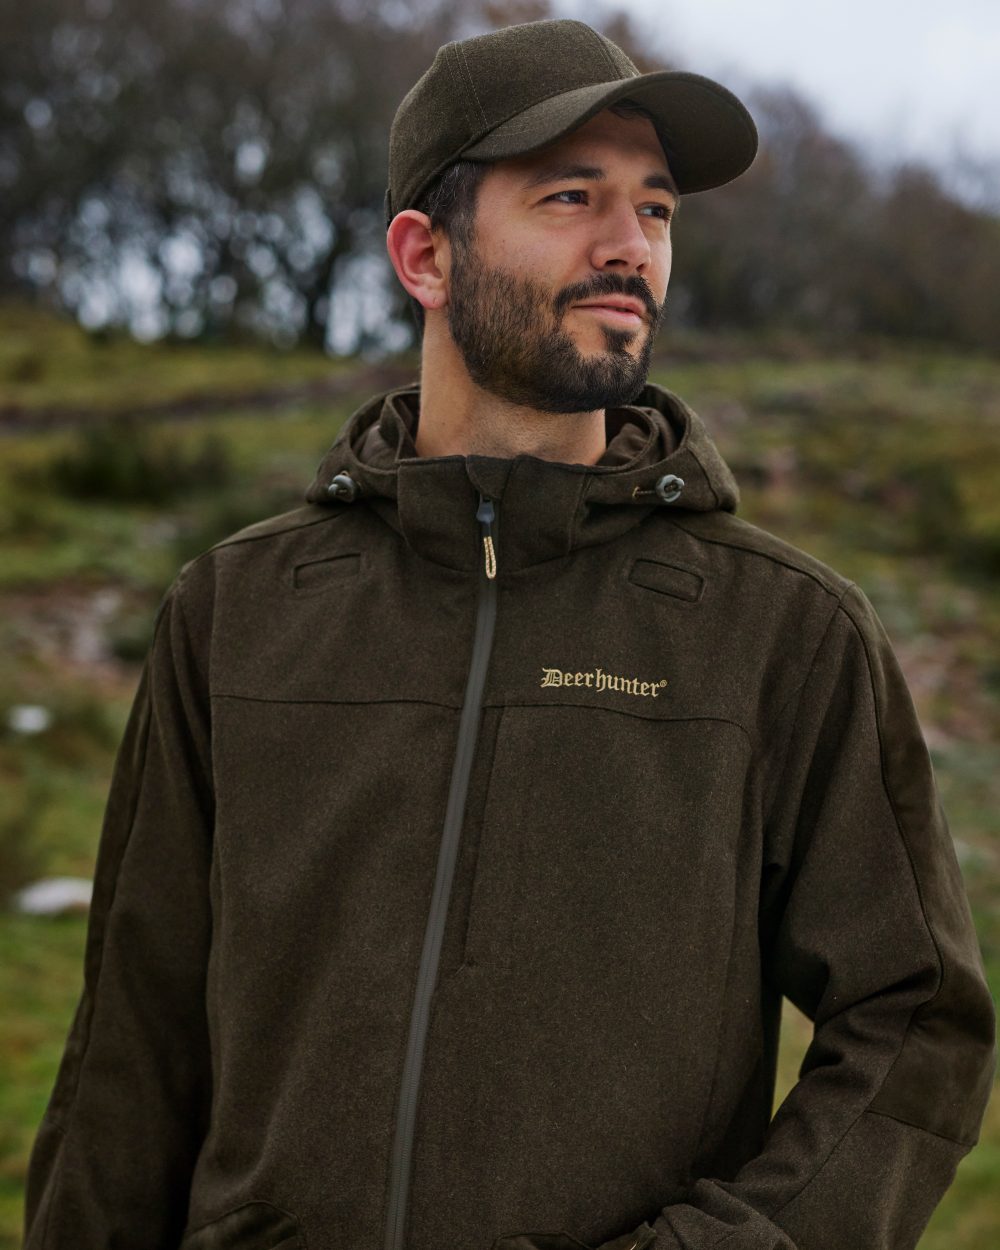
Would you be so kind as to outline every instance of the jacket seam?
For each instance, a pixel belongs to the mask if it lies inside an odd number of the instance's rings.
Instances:
[[[178,578],[175,598],[187,638],[193,642],[193,637],[183,600],[182,590],[186,582],[186,571],[182,571]],[[191,651],[205,692],[210,691],[210,674],[204,670],[196,650],[192,645]]]
[[[553,699],[542,701],[513,700],[502,702],[484,701],[483,707],[520,708],[552,708],[556,707],[573,708],[589,711],[603,711],[615,715],[620,715],[652,723],[671,724],[706,721],[729,725],[740,731],[745,738],[752,751],[754,745],[752,736],[747,728],[739,722],[727,717],[707,715],[683,716],[647,716],[626,708],[611,708],[596,704],[586,704]]]
[[[817,573],[800,565],[766,551],[762,551],[748,545],[706,535],[684,525],[678,516],[665,514],[667,520],[698,541],[725,547],[767,560],[782,566],[811,579],[830,595],[837,596],[839,601],[855,583],[849,581],[846,586],[840,589]]]
[[[177,578],[177,585],[174,597],[187,639],[191,649],[195,667],[199,674],[207,703],[206,712],[208,744],[208,757],[207,762],[195,745],[193,736],[189,735],[198,763],[207,792],[210,797],[213,829],[217,808],[217,798],[214,771],[212,763],[213,756],[211,710],[210,675],[202,670],[201,662],[193,643],[193,636],[184,606],[182,591],[186,578],[186,570]]]
[[[280,698],[240,694],[227,692],[210,692],[210,699],[231,699],[262,703],[343,706],[361,706],[395,704],[412,704],[446,709],[452,711],[461,711],[461,705],[441,702],[428,699],[387,698],[383,699],[372,698],[360,699],[334,698],[329,699],[309,698]]]
[[[296,523],[290,523],[279,529],[258,534],[239,536],[239,531],[235,534],[221,539],[201,555],[206,555],[216,550],[232,545],[237,545],[279,537],[283,534],[292,532],[296,530],[334,521],[344,515],[349,505],[344,503],[340,508],[316,517]],[[273,518],[265,517],[253,524],[265,523]],[[328,505],[313,504],[314,508]]]
[[[825,645],[833,623],[836,618],[844,596],[856,585],[852,581],[840,595],[825,625],[801,680],[789,693],[780,706],[761,729],[755,750],[759,752],[763,748],[771,732],[780,722],[793,700],[796,700],[795,717],[797,718],[803,692],[814,672],[819,656]],[[761,767],[765,767],[772,747],[766,747],[760,760]],[[789,744],[787,739],[784,743],[786,752]]]
[[[869,1105],[862,1114],[878,1115],[882,1117],[929,1134],[938,1138],[969,1149],[977,1144],[978,1138],[971,1141],[953,1136],[889,1113],[873,1109]]]
[[[284,534],[315,525],[329,522],[337,519],[344,515],[343,509],[294,524],[290,523],[280,529],[261,534],[247,535],[242,537],[232,536],[221,539],[203,552],[198,554],[185,564],[184,569],[187,570],[221,549],[232,546],[279,537]],[[266,517],[253,524],[261,524],[270,519]],[[313,504],[317,507],[326,505]]]
[[[737,721],[724,717],[703,715],[678,717],[674,716],[659,717],[645,716],[627,709],[607,708],[597,704],[582,704],[559,701],[496,701],[484,700],[482,706],[504,710],[512,708],[549,708],[558,707],[577,708],[587,711],[603,711],[655,723],[685,723],[693,721],[707,721],[729,725],[738,730],[746,739],[752,751],[754,745],[752,737],[747,728]],[[460,712],[460,705],[425,699],[390,698],[386,699],[348,699],[278,698],[240,694],[228,692],[211,692],[210,699],[231,699],[264,703],[297,704],[344,706],[362,706],[392,704],[414,704]]]
[[[869,1102],[852,1121],[832,1146],[823,1160],[798,1190],[765,1216],[772,1221],[794,1202],[800,1198],[821,1173],[859,1123],[865,1114],[885,1115],[885,1117],[956,1144],[970,1148],[969,1144],[948,1136],[909,1122],[900,1120],[896,1117],[872,1110]],[[896,1056],[879,1087],[881,1088],[902,1052],[912,1019],[912,1013]],[[723,1244],[733,1233],[725,1235],[719,1245]]]
[[[812,676],[821,652],[825,645],[833,623],[841,608],[841,601],[853,586],[853,581],[840,595],[822,631],[807,668],[800,682],[788,695],[760,732],[760,737],[755,749],[758,771],[763,780],[761,798],[761,816],[762,826],[765,831],[765,853],[766,849],[766,830],[770,822],[771,809],[774,801],[774,787],[769,767],[773,745],[765,746],[770,732],[784,716],[793,699],[796,704],[789,731],[781,739],[783,768],[792,740],[795,723],[799,715],[803,693]],[[765,969],[764,980],[769,982],[769,975]]]

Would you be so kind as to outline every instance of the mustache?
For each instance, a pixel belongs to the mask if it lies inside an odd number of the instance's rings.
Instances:
[[[651,321],[655,323],[661,315],[661,310],[648,287],[639,280],[629,283],[616,278],[612,275],[608,275],[599,282],[585,287],[572,287],[562,292],[556,301],[556,311],[561,314],[570,306],[580,302],[591,301],[610,296],[621,296],[637,299],[643,304]]]

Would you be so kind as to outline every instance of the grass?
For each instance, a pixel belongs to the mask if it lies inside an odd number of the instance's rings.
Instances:
[[[326,378],[354,363],[334,360],[308,350],[283,351],[252,343],[206,346],[184,343],[150,345],[131,340],[125,333],[91,334],[73,323],[55,318],[32,305],[10,304],[0,306],[0,393],[3,405],[27,410],[27,414],[49,408],[119,409],[178,400],[191,396],[235,395],[286,384]]]
[[[39,481],[49,463],[70,456],[79,446],[79,433],[71,431],[8,436],[4,444],[5,466],[0,478],[0,588],[47,584],[67,577],[93,581],[122,580],[136,585],[161,586],[175,573],[175,553],[159,534],[167,517],[193,529],[222,501],[239,514],[233,527],[301,502],[304,491],[303,475],[311,476],[322,453],[334,437],[343,413],[332,416],[327,407],[315,405],[286,414],[243,414],[238,410],[211,419],[212,432],[228,450],[234,480],[223,488],[200,491],[194,487],[171,500],[170,507],[139,501],[122,502],[97,498],[78,499],[39,489]],[[168,445],[193,458],[204,435],[203,423],[169,419],[157,422],[148,439],[153,448]]]
[[[138,496],[80,498],[48,472],[60,458],[86,455],[81,429],[32,427],[33,411],[150,403],[200,393],[232,393],[345,371],[351,364],[249,348],[146,347],[119,339],[95,344],[79,331],[30,313],[0,309],[0,405],[21,407],[18,427],[0,433],[0,707],[40,702],[53,713],[53,729],[31,738],[0,731],[0,831],[15,829],[30,845],[36,874],[91,876],[111,767],[129,708],[156,603],[182,562],[245,523],[297,505],[343,419],[374,387],[327,402],[296,403],[266,411],[242,402],[200,419],[157,417],[141,435],[152,456],[194,459],[209,434],[224,448],[229,472],[216,484],[195,481],[159,503]],[[856,581],[872,600],[902,660],[928,739],[994,994],[1000,984],[1000,493],[994,488],[1000,448],[1000,360],[952,355],[926,345],[828,357],[803,344],[766,351],[744,336],[708,341],[666,333],[667,355],[650,376],[683,396],[704,419],[741,484],[740,515],[808,550]],[[0,1250],[19,1245],[24,1170],[82,985],[84,917],[43,920],[0,911],[0,1060]],[[1000,1099],[993,1099],[979,1146],[966,1157],[920,1244],[920,1250],[990,1250],[1000,1243]],[[775,1106],[791,1088],[812,1033],[809,1022],[786,1003]],[[74,659],[80,639],[96,634],[111,640],[116,662]],[[111,616],[99,617],[94,603],[110,589],[120,597]]]
[[[20,1233],[23,1216],[24,1167],[53,1082],[82,985],[83,955],[87,918],[69,915],[40,922],[33,917],[4,914],[0,923],[0,1000],[8,1005],[0,1018],[0,1053],[3,1057],[4,1079],[0,1083],[0,1246],[12,1250],[21,1244]]]

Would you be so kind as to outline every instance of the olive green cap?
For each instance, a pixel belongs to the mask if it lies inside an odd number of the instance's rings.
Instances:
[[[552,143],[624,96],[634,99],[651,113],[667,160],[681,194],[711,189],[733,180],[750,166],[758,147],[758,133],[748,110],[731,91],[709,78],[689,72],[664,70],[643,74],[616,44],[578,19],[555,19],[517,24],[441,46],[429,68],[400,102],[390,130],[388,183],[384,206],[387,227],[397,212],[412,205],[436,176],[459,158],[491,161],[525,154]]]

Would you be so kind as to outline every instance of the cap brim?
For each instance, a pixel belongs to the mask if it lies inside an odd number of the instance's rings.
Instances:
[[[748,110],[732,92],[709,78],[683,71],[659,71],[608,83],[594,84],[553,96],[517,114],[462,151],[462,158],[496,160],[527,154],[556,141],[620,98],[634,99],[652,114],[671,171],[682,195],[723,185],[743,173],[751,165],[758,148],[758,133]]]

